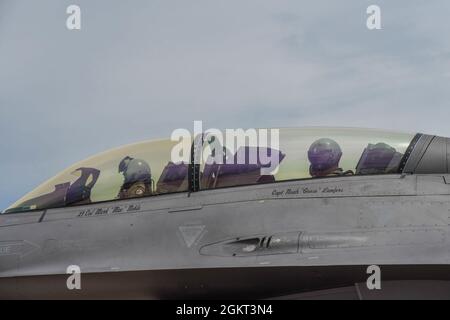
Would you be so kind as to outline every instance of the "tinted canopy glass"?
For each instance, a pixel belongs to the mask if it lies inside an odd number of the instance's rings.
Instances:
[[[401,161],[406,150],[412,141],[414,134],[397,133],[378,130],[346,128],[286,128],[278,130],[279,142],[275,147],[268,138],[269,144],[259,140],[255,143],[248,142],[248,136],[237,138],[247,143],[243,146],[236,146],[232,149],[226,147],[227,143],[223,142],[223,154],[227,161],[212,161],[217,144],[212,147],[207,136],[203,145],[203,152],[210,156],[202,156],[200,185],[203,189],[272,182],[296,179],[373,174],[382,174],[397,173]],[[263,166],[260,162],[258,156],[261,150],[268,155],[274,154],[278,156],[276,170],[270,173],[261,171]],[[249,156],[245,156],[253,150],[257,160],[249,163]],[[237,159],[239,154],[244,155],[244,160],[238,163]]]
[[[187,191],[188,185],[188,164],[183,162],[175,163],[171,162],[171,151],[176,142],[168,140],[159,140],[133,144],[102,153],[75,164],[41,185],[9,207],[6,212],[24,211],[84,204],[119,199],[123,199],[175,192]]]
[[[105,152],[75,164],[41,185],[9,207],[5,212],[16,212],[85,204],[187,191],[192,179],[198,179],[201,189],[208,189],[284,181],[288,180],[375,174],[388,174],[397,173],[402,159],[414,136],[413,134],[387,132],[378,130],[330,128],[287,128],[283,129],[257,129],[252,140],[248,131],[236,131],[232,137],[234,141],[231,145],[227,133],[215,134],[206,134],[194,157],[200,168],[197,176],[189,176],[189,163],[172,159],[172,153],[180,141],[161,140],[137,143]],[[260,133],[266,131],[267,139]],[[187,144],[190,153],[191,140]]]

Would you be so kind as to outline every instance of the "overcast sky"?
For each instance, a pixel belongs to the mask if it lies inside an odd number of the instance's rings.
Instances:
[[[168,137],[174,128],[192,128],[194,120],[203,120],[206,127],[230,128],[304,126],[344,126],[381,128],[450,136],[450,35],[450,0],[412,1],[351,0],[347,1],[253,0],[186,0],[132,1],[0,0],[0,209],[4,208],[45,180],[77,161],[109,148],[132,142],[153,138]],[[66,7],[71,4],[80,5],[82,12],[82,30],[70,32],[66,27]],[[382,30],[369,31],[366,27],[366,9],[371,3],[381,6]]]

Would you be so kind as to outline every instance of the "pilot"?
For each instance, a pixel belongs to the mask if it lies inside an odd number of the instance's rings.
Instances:
[[[339,163],[341,159],[342,155],[342,151],[338,143],[331,139],[327,138],[323,138],[314,142],[311,146],[308,152],[308,158],[311,164],[309,170],[312,177],[338,176],[345,175],[351,175],[354,173],[352,171],[348,171],[344,172],[342,168],[339,167]]]
[[[150,167],[146,161],[127,156],[122,159],[119,165],[119,173],[122,173],[124,177],[124,182],[119,192],[118,197],[121,199],[133,197],[138,197],[146,195],[149,195],[153,192],[151,187],[152,183],[151,171]]]

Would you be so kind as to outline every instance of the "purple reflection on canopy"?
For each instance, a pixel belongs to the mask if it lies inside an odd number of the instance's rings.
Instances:
[[[173,181],[182,180],[187,177],[188,173],[188,165],[184,163],[174,164],[176,163],[170,162],[169,163],[165,168],[162,174],[161,173],[160,181],[169,182],[169,181]]]
[[[231,164],[228,158],[225,164],[220,164],[214,163],[205,165],[203,173],[204,176],[210,176],[212,173],[217,171],[218,166],[220,166],[220,175],[234,175],[256,171],[262,168],[269,168],[273,165],[271,161],[264,161],[268,159],[275,159],[274,167],[281,163],[285,156],[281,151],[275,149],[263,147],[240,147],[234,156]],[[260,153],[266,156],[267,159],[260,159]]]
[[[384,143],[379,143],[377,144],[369,144],[367,148],[364,151],[357,167],[357,174],[370,174],[385,173],[396,168],[398,165],[403,155],[397,152],[396,149]]]

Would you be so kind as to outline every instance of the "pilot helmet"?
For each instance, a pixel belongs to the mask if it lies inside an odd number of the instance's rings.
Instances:
[[[122,159],[119,165],[119,169],[118,171],[119,173],[123,173],[126,172],[128,165],[133,158],[126,156],[126,157]]]
[[[327,138],[323,138],[314,142],[311,146],[308,152],[308,158],[311,164],[311,168],[316,172],[321,172],[336,168],[339,166],[339,162],[342,156],[342,151],[338,143],[331,139]]]

